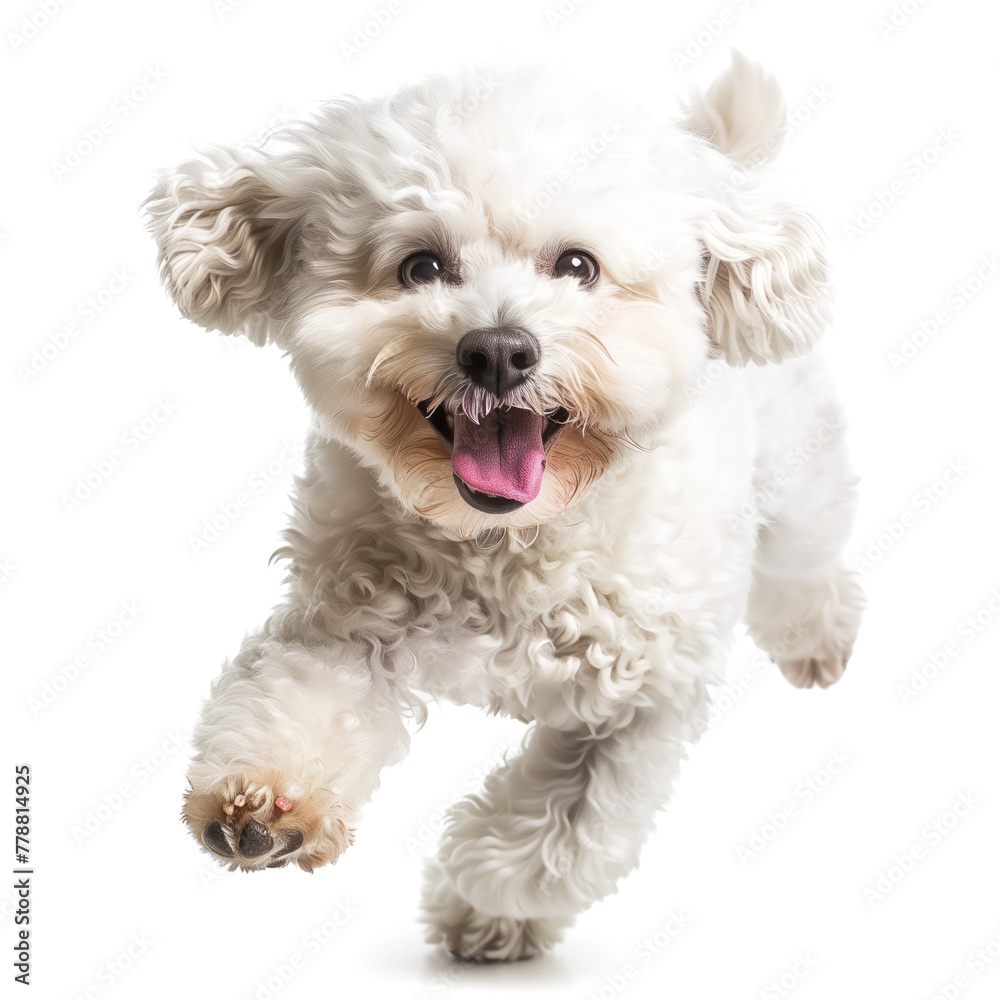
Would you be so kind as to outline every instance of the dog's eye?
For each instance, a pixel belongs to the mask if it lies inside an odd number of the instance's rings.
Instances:
[[[445,275],[445,268],[439,257],[427,252],[418,252],[405,259],[400,266],[398,275],[400,283],[406,287],[410,287],[443,279]]]
[[[562,254],[555,263],[552,273],[553,277],[571,276],[579,279],[585,287],[595,283],[599,275],[599,266],[594,257],[585,251],[577,250],[571,250]]]

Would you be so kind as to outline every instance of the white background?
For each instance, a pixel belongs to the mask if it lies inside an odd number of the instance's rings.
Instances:
[[[760,998],[992,998],[1000,991],[1000,961],[979,967],[976,949],[1000,955],[1000,816],[997,653],[1000,648],[997,508],[997,279],[966,283],[1000,247],[997,206],[997,16],[995,4],[906,0],[892,28],[893,2],[769,0],[722,4],[586,0],[559,23],[545,14],[558,2],[406,0],[382,31],[350,59],[343,49],[382,1],[181,0],[155,5],[98,0],[69,3],[25,41],[24,16],[44,22],[40,4],[9,3],[3,12],[4,178],[0,215],[4,324],[0,403],[5,448],[0,597],[5,633],[4,766],[33,765],[33,996],[280,998],[446,996]],[[308,415],[279,354],[205,332],[180,319],[161,290],[138,210],[156,170],[188,157],[192,142],[243,141],[343,90],[371,96],[411,78],[483,56],[523,55],[608,78],[664,109],[689,82],[706,82],[724,66],[734,45],[775,72],[800,119],[786,145],[784,162],[829,229],[839,297],[837,324],[825,343],[851,416],[850,440],[863,491],[853,553],[864,561],[870,607],[847,677],[830,691],[795,691],[742,640],[732,661],[733,692],[742,692],[695,750],[637,873],[580,919],[553,956],[510,967],[463,968],[423,942],[417,921],[419,861],[449,800],[473,787],[521,726],[453,708],[434,709],[408,760],[387,774],[350,850],[335,868],[234,876],[214,869],[178,822],[189,731],[212,676],[279,597],[280,568],[267,567],[288,507],[286,496]],[[201,554],[190,541],[239,491],[254,500]],[[116,448],[126,460],[70,511],[65,497]],[[956,655],[905,705],[899,689],[950,641]],[[104,117],[113,124],[98,146],[60,177],[54,167]],[[754,858],[739,854],[788,805],[795,814]],[[12,892],[0,889],[5,980],[11,975]],[[28,378],[22,368],[75,321],[78,333]],[[895,371],[890,354],[916,336],[923,345]],[[98,654],[99,631],[123,615],[113,643]],[[685,929],[662,946],[671,913],[684,915]],[[934,338],[919,334],[938,309],[944,317]],[[851,761],[824,785],[833,753]],[[979,613],[983,624],[967,640],[961,622]],[[964,818],[951,811],[963,794],[975,804]],[[81,653],[90,659],[70,682],[68,665]],[[85,303],[110,285],[98,314]],[[132,109],[119,96],[136,88]]]

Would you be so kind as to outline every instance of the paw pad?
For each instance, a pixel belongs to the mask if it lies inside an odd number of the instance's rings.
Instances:
[[[274,841],[266,827],[251,818],[243,828],[239,841],[239,850],[245,857],[256,858],[269,852],[274,845]]]
[[[221,860],[227,861],[234,867],[256,870],[265,867],[285,867],[306,841],[302,830],[290,827],[286,818],[293,808],[292,801],[283,796],[273,797],[267,788],[246,788],[238,791],[231,787],[221,795],[198,797],[197,803],[190,797],[185,811],[187,819],[197,834],[200,826],[200,839],[203,845]],[[211,815],[207,822],[201,818],[207,811]]]
[[[267,868],[281,868],[293,863],[307,871],[335,862],[353,839],[341,801],[336,795],[304,793],[301,783],[291,782],[277,771],[252,775],[233,775],[204,783],[195,776],[185,801],[183,816],[201,847],[232,870],[258,871]],[[275,794],[282,787],[295,789],[293,795]]]
[[[207,827],[203,835],[204,842],[213,852],[228,858],[232,858],[235,852],[226,834],[225,829],[217,819]]]

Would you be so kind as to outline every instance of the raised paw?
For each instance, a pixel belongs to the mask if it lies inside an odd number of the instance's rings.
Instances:
[[[834,653],[826,657],[811,657],[794,660],[779,660],[778,664],[786,679],[796,687],[807,688],[816,685],[824,689],[838,681],[845,671],[849,655]]]
[[[771,581],[765,586],[758,585],[758,593],[751,598],[750,620],[759,645],[770,652],[788,681],[798,688],[829,687],[844,675],[860,626],[864,605],[864,596],[854,573],[842,568],[832,575],[808,585]]]
[[[316,796],[301,791],[292,792],[276,773],[262,776],[233,775],[221,780],[208,789],[191,788],[185,800],[183,818],[204,850],[233,870],[255,871],[267,868],[279,868],[294,862],[307,871],[336,860],[354,838],[333,795],[321,806]]]

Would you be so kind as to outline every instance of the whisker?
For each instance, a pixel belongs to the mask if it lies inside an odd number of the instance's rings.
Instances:
[[[593,332],[581,326],[578,330],[592,343],[601,351],[608,360],[617,367],[618,364],[613,357],[607,347],[600,338],[596,336]]]
[[[376,356],[369,369],[366,380],[366,388],[370,388],[372,381],[377,370],[382,364],[397,353],[398,353],[400,342],[406,340],[405,335],[395,338],[383,347]]]

